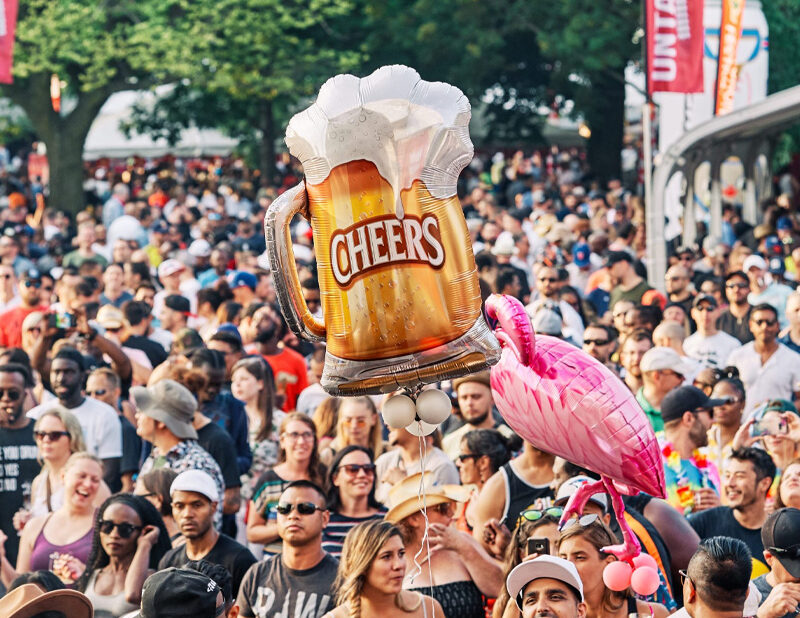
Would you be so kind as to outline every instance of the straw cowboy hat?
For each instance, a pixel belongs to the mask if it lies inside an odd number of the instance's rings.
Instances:
[[[58,611],[71,618],[92,618],[94,613],[92,605],[89,599],[79,592],[65,589],[45,592],[36,584],[25,584],[13,590],[0,600],[0,615],[4,618],[29,618],[46,611]]]
[[[389,503],[391,507],[385,517],[386,522],[396,523],[417,512],[421,511],[423,507],[428,508],[440,504],[450,502],[465,502],[469,497],[471,488],[459,485],[434,485],[432,473],[426,471],[423,483],[424,487],[421,492],[422,473],[417,473],[409,476],[393,486],[389,493]]]

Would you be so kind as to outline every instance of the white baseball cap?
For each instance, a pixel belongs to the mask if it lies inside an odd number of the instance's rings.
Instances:
[[[178,260],[173,258],[164,260],[157,268],[159,279],[186,270],[186,266]]]
[[[751,268],[755,267],[761,270],[767,270],[768,265],[764,258],[756,254],[754,254],[747,257],[744,261],[742,269],[746,274]]]
[[[170,488],[170,497],[177,491],[186,491],[198,493],[206,497],[212,502],[219,502],[219,494],[215,482],[209,474],[201,470],[188,470],[179,474],[174,480]]]
[[[642,357],[639,365],[642,372],[665,370],[671,370],[679,374],[684,377],[690,373],[689,368],[685,365],[680,356],[676,351],[671,348],[661,346],[657,346],[647,351]]]
[[[507,578],[506,585],[510,597],[516,601],[518,608],[522,609],[519,597],[529,583],[537,579],[545,578],[560,581],[574,588],[579,594],[579,601],[584,602],[582,582],[573,563],[567,560],[552,555],[542,555],[530,560],[526,560],[513,569]]]
[[[558,490],[554,503],[556,506],[562,506],[567,503],[570,498],[577,492],[580,487],[586,483],[594,483],[596,480],[584,475],[580,475],[571,478],[562,483]],[[608,509],[608,503],[605,493],[598,493],[593,495],[588,499],[602,507],[605,513]]]

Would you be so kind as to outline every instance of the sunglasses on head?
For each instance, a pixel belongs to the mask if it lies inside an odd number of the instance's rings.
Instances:
[[[300,515],[312,515],[316,510],[323,511],[327,509],[322,508],[311,502],[302,502],[295,504],[282,502],[276,506],[276,510],[280,515],[289,515],[294,507]]]
[[[781,548],[771,547],[767,548],[771,553],[777,556],[786,558],[796,560],[800,559],[800,544],[796,544],[785,548]]]
[[[589,514],[578,517],[569,519],[567,522],[565,522],[561,530],[566,530],[576,525],[578,525],[582,527],[586,527],[594,523],[599,520],[599,515],[595,514]]]
[[[518,520],[518,524],[524,520],[534,522],[539,520],[544,517],[548,517],[557,521],[562,516],[564,511],[563,507],[557,506],[553,506],[542,510],[536,509],[528,509],[521,512]]]
[[[337,470],[344,470],[351,476],[357,476],[360,471],[362,471],[369,476],[374,475],[376,467],[375,465],[370,463],[371,464],[346,464],[338,466]]]
[[[120,537],[126,539],[131,537],[134,532],[140,531],[143,528],[126,522],[118,523],[108,520],[104,520],[100,522],[99,527],[100,532],[107,535],[112,533],[113,529],[117,528]]]

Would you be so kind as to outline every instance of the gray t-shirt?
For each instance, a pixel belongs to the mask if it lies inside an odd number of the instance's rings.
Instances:
[[[252,565],[243,578],[237,599],[241,616],[248,618],[292,618],[299,616],[318,618],[334,608],[335,593],[333,586],[338,567],[338,561],[326,553],[324,557],[315,567],[304,570],[290,569],[284,564],[280,555],[273,556],[262,562]]]
[[[761,594],[761,600],[759,606],[763,605],[771,592],[773,587],[768,582],[766,578],[767,574],[764,574],[753,580],[753,583]],[[785,613],[781,618],[793,618],[798,615],[797,612]]]

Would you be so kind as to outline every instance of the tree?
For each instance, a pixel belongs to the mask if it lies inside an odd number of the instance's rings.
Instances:
[[[289,111],[297,101],[314,93],[326,78],[355,67],[360,56],[359,51],[342,45],[337,37],[335,23],[352,19],[353,5],[346,0],[312,0],[308,2],[280,0],[219,0],[206,8],[200,19],[208,23],[209,51],[190,78],[177,85],[171,94],[161,99],[152,109],[140,107],[135,109],[130,128],[175,140],[181,128],[194,124],[201,127],[218,127],[237,137],[257,140],[259,167],[268,178],[272,176],[275,159],[276,119],[288,119]]]
[[[86,136],[97,114],[110,95],[115,92],[144,84],[156,83],[172,76],[190,72],[192,59],[205,39],[201,23],[192,21],[188,6],[197,0],[127,0],[105,3],[88,0],[29,0],[21,2],[14,54],[14,83],[2,86],[2,92],[25,111],[39,137],[46,143],[50,168],[50,204],[74,212],[83,208],[83,165],[81,157]],[[53,111],[50,99],[50,78],[55,73],[65,84],[63,111],[59,114]]]

